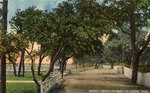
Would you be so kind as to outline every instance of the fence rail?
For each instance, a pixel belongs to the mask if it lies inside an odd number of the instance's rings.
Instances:
[[[51,89],[57,85],[62,82],[61,75],[59,72],[52,72],[54,73],[50,73],[52,74],[49,80],[47,80],[43,82],[41,82],[41,93],[46,93]]]
[[[14,74],[14,70],[13,66],[9,65],[7,66],[6,67],[6,75],[13,75]],[[41,71],[46,71],[50,68],[48,66],[41,66]],[[31,66],[25,66],[25,71],[31,71]],[[39,66],[34,66],[35,71],[37,71],[38,67]],[[16,70],[18,73],[19,66],[16,66]]]
[[[62,79],[61,78],[61,73],[57,72],[53,72],[52,74],[51,72],[51,76],[50,79],[41,83],[41,93],[46,93],[51,89],[55,87],[60,84],[62,84],[60,83],[64,80]],[[93,69],[93,67],[87,67],[83,68],[71,68],[66,70],[67,73],[65,74],[70,73],[74,73],[84,71]]]
[[[93,67],[87,67],[83,68],[74,68],[70,69],[71,73],[78,72],[80,72],[93,69]]]

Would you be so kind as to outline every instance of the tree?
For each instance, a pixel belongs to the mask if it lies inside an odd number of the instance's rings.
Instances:
[[[1,70],[0,71],[1,75],[0,76],[1,77],[0,80],[1,78],[0,83],[0,93],[6,93],[6,57],[5,52],[4,52],[1,57],[1,62],[0,63],[1,69],[0,67]],[[7,8],[8,4],[8,0],[3,0],[2,5],[3,3],[2,8],[2,33],[0,33],[5,35],[7,31],[7,12],[8,8],[7,10],[8,6]],[[2,44],[2,45],[6,42],[1,41],[3,42],[1,42]]]
[[[15,65],[16,67],[16,61],[19,55],[21,50],[25,48],[23,47],[27,47],[28,45],[27,41],[26,40],[22,40],[19,35],[16,34],[11,32],[12,33],[7,33],[6,37],[5,38],[5,42],[7,46],[5,46],[6,50],[7,58],[10,62],[11,63],[13,64],[14,71],[14,75],[17,76],[16,69]]]
[[[29,57],[31,60],[31,68],[33,80],[35,82],[37,89],[37,93],[41,92],[40,91],[40,85],[36,79],[35,75],[34,62],[34,57],[36,56],[35,53],[37,53],[33,49],[35,44],[41,36],[40,35],[43,30],[42,27],[44,24],[42,26],[43,14],[44,12],[42,10],[36,9],[37,8],[33,6],[28,8],[23,11],[19,10],[17,10],[16,14],[12,19],[10,22],[12,27],[21,38],[23,38],[23,39],[28,41],[29,46],[22,48],[21,53],[22,53],[20,62],[20,66],[19,71],[21,70],[21,66],[23,66],[23,74],[24,72],[24,60],[25,50],[26,52],[29,56]],[[30,47],[30,49],[26,49],[29,47]]]
[[[24,13],[18,12],[21,10],[17,10],[16,15],[17,16],[12,17],[11,21],[10,22],[11,28],[14,29],[15,32],[20,35],[20,39],[22,40],[26,40],[26,38],[22,35],[23,31],[23,22],[24,18],[23,20]],[[21,76],[24,76],[24,65],[25,53],[25,49],[26,47],[22,49],[21,52],[21,57],[19,65],[18,73],[18,77],[20,77],[21,69],[23,69],[23,75]]]
[[[141,55],[146,48],[149,43],[150,39],[150,35],[148,32],[146,37],[145,35],[144,37],[145,39],[141,45],[137,40],[137,32],[143,31],[143,32],[149,29],[149,24],[150,12],[149,7],[150,9],[150,4],[149,0],[140,1],[136,0],[129,0],[131,1],[125,0],[115,0],[113,1],[109,0],[105,0],[104,3],[104,7],[106,11],[105,12],[107,11],[107,13],[102,13],[105,14],[105,17],[114,22],[117,27],[118,25],[118,30],[123,32],[129,35],[130,36],[131,46],[131,53],[132,71],[132,75],[131,82],[132,84],[136,84],[137,78],[137,74],[139,63],[139,59]],[[107,14],[108,13],[110,14]]]
[[[53,58],[54,55],[55,59],[52,60],[55,61],[59,59],[64,59],[68,58],[69,56],[73,54],[77,54],[78,51],[87,51],[89,52],[92,48],[92,44],[95,39],[96,42],[97,38],[102,34],[98,31],[104,30],[101,27],[103,26],[97,27],[102,24],[98,22],[96,19],[96,17],[93,17],[89,14],[88,13],[84,15],[80,14],[79,11],[75,11],[77,10],[77,7],[75,7],[77,3],[75,3],[71,1],[65,1],[59,4],[58,4],[57,8],[54,9],[53,16],[56,20],[53,19],[51,22],[52,22],[54,26],[52,29],[53,33],[53,37],[55,37],[55,42],[49,46],[54,46],[53,48],[51,57]],[[46,76],[42,79],[44,80],[49,74],[51,72],[49,68],[48,74],[47,72]],[[54,62],[51,61],[50,67],[52,67],[54,63]],[[91,10],[94,9],[94,7],[91,7]],[[96,26],[94,25],[97,24]],[[58,50],[60,51],[55,51]],[[62,56],[63,54],[64,56]],[[65,58],[63,57],[67,57]],[[88,4],[87,5],[88,7]]]

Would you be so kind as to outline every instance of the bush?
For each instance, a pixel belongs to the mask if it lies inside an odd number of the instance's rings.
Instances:
[[[150,65],[141,65],[138,67],[138,71],[143,72],[150,72]]]

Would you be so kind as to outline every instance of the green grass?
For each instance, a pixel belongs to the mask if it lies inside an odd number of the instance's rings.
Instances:
[[[36,88],[34,83],[7,83],[6,86],[6,93],[35,93]]]
[[[35,93],[36,87],[35,83],[7,83],[6,86],[6,93]],[[25,72],[25,77],[16,77],[13,75],[7,75],[6,78],[7,81],[20,81],[18,80],[25,81],[32,81],[32,73],[30,72]],[[37,80],[40,81],[41,81],[42,77],[37,75],[37,73],[35,73],[36,77]],[[40,73],[42,73],[42,75],[44,75],[47,73],[45,71]]]
[[[150,72],[150,65],[139,65],[138,70],[140,72],[147,73],[145,72]],[[126,64],[123,64],[123,66],[130,68],[130,65]],[[119,64],[120,67],[122,64]]]

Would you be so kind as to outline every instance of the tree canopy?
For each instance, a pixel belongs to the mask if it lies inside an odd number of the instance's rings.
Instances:
[[[113,59],[123,57],[119,53],[127,53],[131,54],[130,60],[133,68],[132,83],[136,84],[137,68],[139,64],[139,59],[149,43],[150,39],[149,27],[150,25],[150,1],[148,0],[141,1],[137,0],[105,0],[101,3],[95,0],[68,0],[58,4],[59,5],[50,12],[46,10],[41,10],[34,6],[31,6],[24,10],[17,9],[16,13],[12,18],[10,22],[11,26],[16,35],[12,34],[12,37],[8,35],[6,39],[1,36],[0,41],[8,40],[6,41],[10,46],[5,47],[0,45],[1,49],[0,51],[4,50],[4,52],[13,50],[13,52],[26,51],[29,55],[31,59],[32,63],[32,72],[35,83],[39,88],[39,84],[35,78],[34,74],[33,63],[33,58],[38,55],[40,59],[39,64],[39,70],[41,65],[43,57],[50,56],[50,67],[47,73],[43,78],[42,81],[46,79],[53,70],[54,64],[56,61],[61,59],[62,65],[69,58],[73,56],[77,59],[82,59],[84,60],[91,56],[91,61],[95,60],[97,61],[95,57],[100,57],[103,51],[103,56],[109,60],[113,57]],[[110,36],[108,40],[107,45],[103,45],[103,44],[100,38],[105,34]],[[35,43],[39,44],[39,49],[34,51],[33,48]],[[30,46],[31,51],[25,50]],[[112,61],[120,61],[119,59]],[[40,92],[40,89],[36,90]],[[40,74],[40,71],[37,73]],[[122,41],[126,40],[126,42]]]

